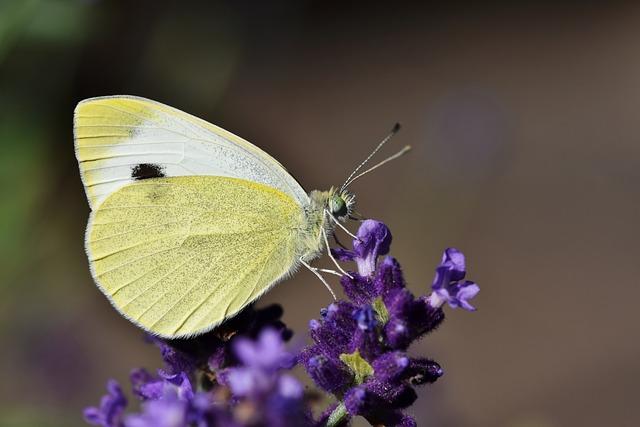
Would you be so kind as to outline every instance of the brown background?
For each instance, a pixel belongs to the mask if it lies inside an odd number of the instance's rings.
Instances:
[[[637,304],[640,297],[637,240],[640,115],[640,8],[633,2],[552,2],[391,4],[295,1],[264,2],[182,2],[179,6],[157,1],[0,1],[0,339],[0,426],[81,426],[81,407],[98,402],[108,376],[124,381],[132,366],[159,366],[157,351],[142,342],[140,332],[117,314],[92,284],[83,250],[83,235],[88,211],[72,148],[71,118],[74,104],[85,97],[112,94],[135,94],[162,101],[209,120],[247,138],[280,159],[308,190],[339,184],[397,120],[405,127],[388,150],[412,143],[414,152],[355,184],[359,211],[385,221],[394,233],[393,254],[402,262],[413,292],[425,293],[443,248],[456,245],[467,254],[470,277],[481,284],[476,313],[449,310],[446,324],[412,349],[441,361],[447,375],[425,390],[412,410],[422,426],[592,427],[640,425],[637,384],[640,375]],[[303,341],[308,320],[330,302],[329,295],[311,274],[302,272],[263,299],[285,306],[285,319]]]

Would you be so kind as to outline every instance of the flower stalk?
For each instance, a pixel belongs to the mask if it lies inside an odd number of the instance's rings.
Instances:
[[[326,427],[338,427],[343,425],[349,419],[348,415],[347,410],[344,404],[340,403],[331,413],[327,421]]]

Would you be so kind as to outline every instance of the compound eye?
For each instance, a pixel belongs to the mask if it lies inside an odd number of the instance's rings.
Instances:
[[[347,205],[346,204],[342,197],[338,196],[334,196],[332,200],[331,212],[334,216],[341,217],[346,216],[348,213]]]

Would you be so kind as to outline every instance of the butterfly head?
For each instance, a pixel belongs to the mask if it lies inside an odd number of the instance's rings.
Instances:
[[[347,191],[333,188],[329,192],[329,196],[327,202],[327,210],[336,218],[344,222],[351,214],[355,203],[355,196]]]

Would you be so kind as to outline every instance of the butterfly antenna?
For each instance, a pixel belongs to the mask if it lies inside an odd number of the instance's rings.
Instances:
[[[412,147],[408,145],[403,147],[400,151],[375,165],[361,173],[350,179],[343,187],[343,189],[361,177],[376,169],[385,164],[400,157],[410,151]]]
[[[352,179],[361,168],[382,148],[400,129],[401,127],[400,123],[396,123],[389,134],[383,138],[383,139],[377,146],[368,156],[363,162],[361,162],[345,181],[345,182],[341,187],[341,191],[347,188],[348,185],[353,181]]]

